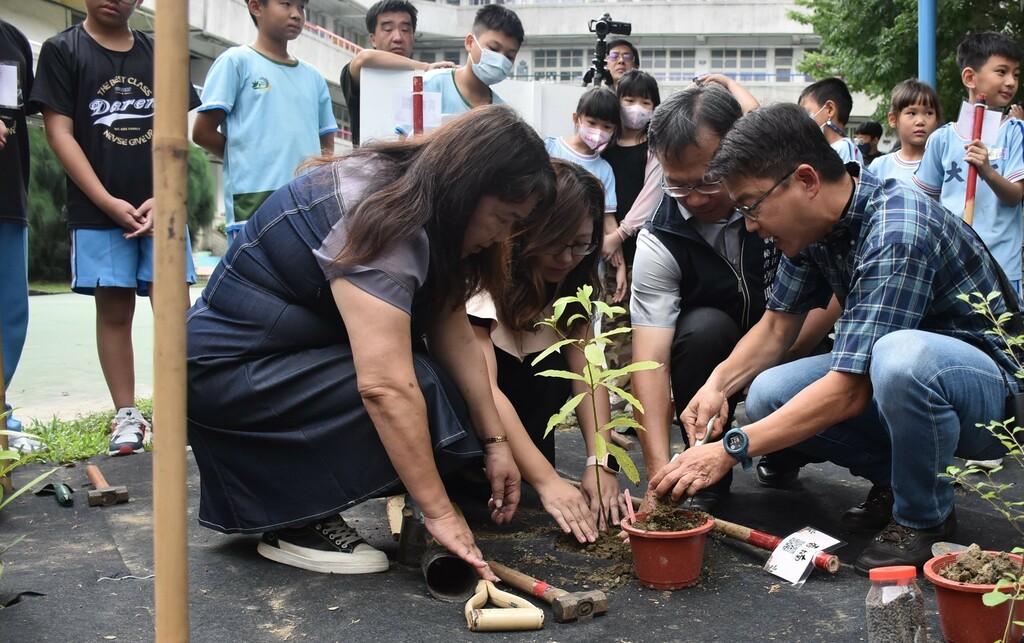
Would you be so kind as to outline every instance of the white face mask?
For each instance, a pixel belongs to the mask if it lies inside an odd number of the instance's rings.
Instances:
[[[823,105],[818,111],[813,114],[807,113],[813,122],[817,125],[817,115],[821,113],[825,108]],[[822,125],[818,125],[820,130],[824,133],[825,124],[820,124]]]
[[[601,152],[611,139],[611,133],[597,128],[593,128],[585,125],[580,124],[578,127],[578,133],[581,139],[588,147],[596,152]]]
[[[648,124],[652,118],[653,110],[647,108],[641,105],[621,105],[621,112],[623,125],[629,129],[638,130],[644,129]]]
[[[472,70],[479,80],[489,86],[499,83],[507,78],[512,69],[512,61],[499,53],[482,47],[474,34],[473,38],[481,52],[480,63],[473,62],[471,57]]]

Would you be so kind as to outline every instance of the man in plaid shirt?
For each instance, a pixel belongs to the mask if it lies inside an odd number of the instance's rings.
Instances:
[[[937,477],[958,457],[981,459],[999,458],[1005,450],[983,424],[1003,418],[1007,396],[1018,392],[1017,367],[998,338],[986,333],[992,325],[958,296],[962,294],[1002,292],[991,304],[996,316],[1007,310],[1004,297],[1012,297],[1015,311],[1021,304],[987,249],[968,226],[925,195],[892,181],[884,186],[872,175],[844,165],[800,107],[780,103],[749,113],[725,136],[707,171],[723,178],[749,229],[772,239],[784,255],[765,314],[714,372],[684,411],[687,433],[699,438],[712,415],[723,414],[727,398],[750,383],[746,406],[752,424],[728,432],[723,442],[693,448],[661,469],[650,482],[657,494],[690,495],[719,479],[739,461],[748,467],[750,457],[791,446],[813,458],[831,461],[872,482],[868,500],[843,514],[842,523],[850,529],[880,531],[856,561],[856,570],[865,575],[871,568],[892,565],[921,565],[931,557],[931,544],[950,539],[957,526],[950,481]],[[809,310],[825,306],[834,292],[843,306],[832,353],[779,365]]]

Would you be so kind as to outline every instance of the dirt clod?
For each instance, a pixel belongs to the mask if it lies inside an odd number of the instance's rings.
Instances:
[[[994,584],[1008,575],[1013,578],[1017,578],[1024,571],[1020,565],[1003,552],[997,553],[992,553],[981,550],[977,544],[972,544],[966,551],[957,556],[953,564],[939,571],[939,575],[951,581],[975,584]]]

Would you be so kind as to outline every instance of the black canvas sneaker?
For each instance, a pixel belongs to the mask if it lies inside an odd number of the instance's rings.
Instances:
[[[339,514],[328,518],[312,522],[302,527],[282,529],[264,533],[258,548],[259,554],[273,561],[315,572],[340,574],[362,574],[386,571],[390,567],[387,555],[367,544],[352,527],[348,525]]]

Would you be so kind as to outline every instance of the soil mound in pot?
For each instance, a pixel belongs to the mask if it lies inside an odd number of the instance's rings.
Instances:
[[[1015,579],[1021,572],[1021,566],[1017,563],[1006,553],[995,553],[982,551],[977,544],[972,544],[967,550],[957,556],[954,563],[939,571],[938,574],[949,581],[983,585],[995,585],[1008,574]]]
[[[665,503],[659,500],[654,509],[645,519],[636,521],[633,527],[640,530],[663,532],[686,531],[700,527],[705,524],[711,515],[695,510],[682,511],[676,505]]]

